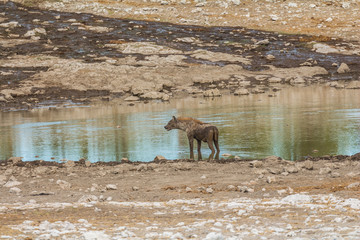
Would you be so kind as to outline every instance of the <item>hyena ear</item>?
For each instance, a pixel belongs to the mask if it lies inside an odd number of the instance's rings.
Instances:
[[[177,120],[175,116],[173,116],[173,119],[176,123],[177,121]]]

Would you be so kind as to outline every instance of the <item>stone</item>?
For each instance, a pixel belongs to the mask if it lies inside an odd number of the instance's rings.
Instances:
[[[22,157],[11,157],[6,161],[13,163],[11,164],[15,164],[22,161]]]
[[[60,188],[65,190],[66,189],[70,189],[71,187],[71,183],[68,182],[63,180],[57,180],[56,183],[57,184],[61,187]]]
[[[192,192],[192,188],[188,187],[187,186],[185,190],[187,193]]]
[[[75,166],[75,162],[71,160],[69,160],[65,162],[64,165],[66,168],[70,168]]]
[[[312,161],[308,160],[307,159],[304,163],[304,168],[308,170],[313,170],[314,163]]]
[[[89,161],[85,161],[85,165],[86,167],[90,167],[91,166],[91,162]]]
[[[263,166],[263,162],[261,161],[255,160],[253,161],[252,161],[249,163],[250,167],[255,168],[261,168]]]
[[[236,190],[236,187],[233,185],[228,185],[227,188],[228,191],[232,191]]]
[[[210,89],[205,91],[203,94],[204,97],[220,97],[221,95],[220,91],[218,91],[220,90],[216,88],[214,89]]]
[[[327,54],[330,53],[339,53],[339,50],[329,46],[325,44],[319,43],[313,45],[313,50],[319,53]]]
[[[14,180],[10,179],[4,186],[5,187],[11,188],[22,184],[22,182],[18,181],[15,179]]]
[[[299,84],[303,84],[307,82],[304,80],[304,78],[298,76],[298,77],[293,78],[290,80],[290,84],[294,85]]]
[[[274,176],[268,176],[266,180],[266,182],[270,184],[271,183],[275,183],[276,181],[276,177]]]
[[[320,175],[331,173],[332,169],[331,171],[331,168],[327,167],[323,168],[320,168],[319,174],[322,174]]]
[[[6,182],[7,177],[4,175],[0,175],[0,186],[5,184]]]
[[[135,186],[133,186],[132,189],[134,191],[138,191],[139,189],[139,187]]]
[[[268,82],[271,83],[279,83],[283,80],[281,78],[277,77],[272,77],[268,79]]]
[[[281,174],[282,170],[280,168],[272,167],[267,169],[269,173],[274,174],[276,175]]]
[[[6,23],[2,23],[1,22],[0,27],[7,28],[14,28],[20,26],[18,22],[14,21],[11,21]]]
[[[344,73],[350,72],[350,69],[346,63],[341,63],[341,64],[337,70],[337,73],[341,74]]]
[[[289,173],[297,173],[298,171],[297,167],[293,166],[288,166],[287,168],[286,166],[284,170]]]
[[[210,194],[211,194],[215,191],[210,187],[208,187],[207,189],[206,187],[206,192]]]
[[[165,157],[161,155],[157,155],[154,159],[154,162],[157,162],[166,160],[166,158]]]
[[[239,0],[231,0],[232,3],[237,6],[241,4],[241,1]]]
[[[270,43],[269,39],[263,39],[265,40],[261,40],[255,43],[255,45],[268,45]]]
[[[114,184],[107,184],[106,186],[106,190],[117,190],[117,186]]]
[[[234,95],[249,95],[249,93],[248,89],[242,88],[235,90]]]
[[[347,84],[346,89],[360,89],[360,81],[350,81],[348,85]]]
[[[9,189],[9,193],[11,193],[20,194],[20,193],[22,190],[17,187],[13,187]]]
[[[124,99],[126,101],[138,101],[141,99],[139,97],[135,96],[130,96]]]
[[[348,189],[357,188],[359,188],[360,186],[360,182],[354,182],[356,183],[352,183],[347,186]]]
[[[270,61],[272,61],[276,59],[274,55],[268,54],[267,56],[266,54],[266,59]]]
[[[121,161],[121,163],[130,163],[131,161],[127,158],[122,158]]]
[[[83,195],[78,201],[79,203],[83,203],[96,202],[98,201],[98,197],[94,195]]]

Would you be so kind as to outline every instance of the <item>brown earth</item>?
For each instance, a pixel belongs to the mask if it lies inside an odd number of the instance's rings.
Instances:
[[[312,215],[329,225],[333,224],[326,219],[332,214],[341,218],[350,217],[354,219],[348,227],[355,226],[359,219],[358,210],[339,211],[342,200],[334,205],[334,198],[349,199],[360,199],[360,163],[358,154],[353,156],[327,156],[320,158],[313,158],[306,161],[290,162],[273,156],[265,159],[252,161],[246,160],[223,159],[216,162],[182,160],[172,161],[161,160],[157,162],[145,163],[122,163],[114,162],[106,163],[100,162],[91,164],[84,161],[60,163],[39,161],[31,162],[22,162],[16,157],[0,164],[0,179],[4,185],[0,189],[0,205],[1,231],[3,235],[30,237],[39,237],[39,233],[13,230],[20,229],[24,221],[29,220],[34,221],[29,225],[34,226],[47,221],[51,223],[66,222],[76,223],[80,219],[86,219],[96,231],[104,231],[109,235],[115,236],[118,226],[124,226],[128,229],[134,229],[136,236],[142,238],[151,231],[147,228],[156,222],[160,232],[183,223],[189,226],[199,219],[206,221],[218,221],[228,214],[236,216],[236,211],[220,207],[222,204],[230,204],[237,199],[266,202],[272,199],[301,195],[312,196],[314,205],[321,204],[315,199],[320,196],[327,196],[332,199],[328,203],[328,209],[319,212],[313,211]],[[304,222],[309,215],[307,206],[278,206],[266,205],[266,211],[259,209],[235,224],[253,224],[252,216],[259,216],[265,226],[269,220],[275,226],[281,219],[283,214],[291,215],[287,223],[297,224],[297,229],[310,229]],[[204,238],[211,231],[210,227],[203,226],[195,231]],[[18,193],[7,185],[17,181]],[[195,212],[177,209],[187,206],[196,208]],[[220,206],[211,210],[205,203]],[[224,229],[222,234],[235,234]],[[138,223],[146,223],[142,228]],[[271,232],[263,235],[271,237]],[[276,211],[272,215],[267,211]],[[201,228],[204,233],[198,233]],[[185,234],[185,230],[178,229]]]

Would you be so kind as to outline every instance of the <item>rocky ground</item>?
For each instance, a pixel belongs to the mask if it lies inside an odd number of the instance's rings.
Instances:
[[[272,156],[265,159],[252,161],[229,159],[216,162],[182,160],[176,161],[159,160],[149,163],[91,163],[84,160],[59,163],[38,161],[34,162],[22,162],[20,158],[11,158],[7,161],[0,162],[0,239],[7,239],[250,239],[359,239],[360,234],[358,226],[360,209],[360,159],[358,154],[351,156],[327,156],[320,158],[310,158],[305,161],[291,162]]]
[[[52,105],[68,105],[76,102],[105,101],[119,100],[123,103],[159,99],[163,101],[188,95],[211,97],[223,94],[250,94],[269,93],[279,90],[282,84],[304,85],[321,83],[340,88],[360,88],[359,79],[360,64],[359,25],[358,13],[360,8],[358,1],[237,1],[206,1],[190,2],[185,0],[180,2],[163,1],[159,2],[124,1],[24,1],[0,1],[0,108],[4,111],[23,110]]]

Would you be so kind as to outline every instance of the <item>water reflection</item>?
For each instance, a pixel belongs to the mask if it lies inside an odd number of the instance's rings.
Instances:
[[[90,108],[86,107],[52,110],[39,109],[31,112],[16,112],[0,113],[0,159],[6,159],[11,156],[22,156],[26,160],[44,159],[58,161],[62,159],[78,160],[83,157],[92,161],[116,161],[125,156],[134,161],[151,161],[157,155],[162,155],[169,159],[186,158],[190,155],[185,133],[174,130],[167,133],[163,128],[173,115],[191,116],[217,125],[220,131],[220,145],[222,153],[229,153],[245,158],[260,158],[270,155],[275,155],[294,160],[309,155],[342,154],[350,155],[360,151],[360,102],[358,90],[339,90],[322,87],[307,87],[305,88],[290,88],[282,90],[277,97],[271,98],[265,95],[255,95],[239,97],[229,96],[213,99],[191,98],[164,103],[139,104],[135,106],[111,105],[101,105]],[[202,151],[205,156],[211,153],[204,145]]]

